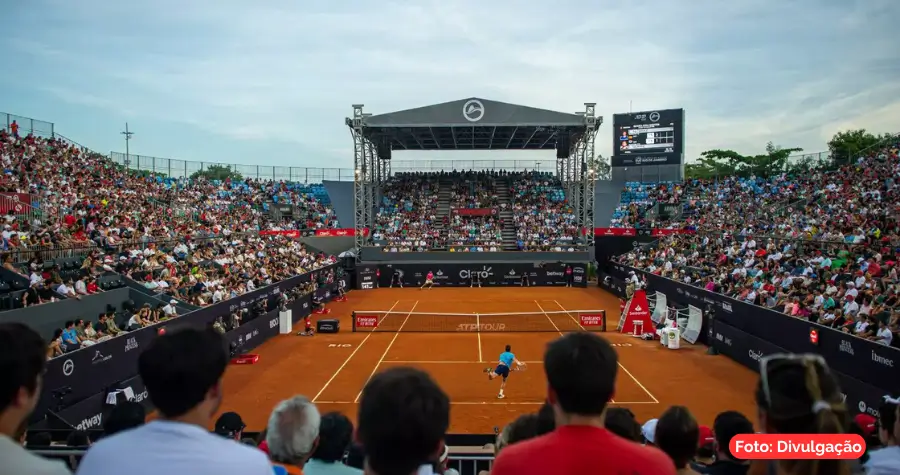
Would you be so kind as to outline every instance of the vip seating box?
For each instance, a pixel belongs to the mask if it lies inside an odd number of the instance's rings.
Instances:
[[[687,305],[693,305],[701,309],[714,320],[713,326],[725,324],[790,353],[816,353],[822,355],[833,370],[845,376],[880,389],[883,395],[900,393],[900,350],[867,340],[803,319],[788,316],[776,311],[743,302],[700,288],[684,284],[616,263],[608,265],[608,270],[614,277],[625,278],[628,272],[633,270],[648,281],[648,291],[659,291],[665,294],[669,300]]]
[[[248,293],[236,299],[230,299],[101,343],[74,351],[49,361],[44,377],[43,391],[31,421],[41,420],[50,409],[57,413],[62,409],[96,394],[105,392],[107,388],[136,376],[138,355],[163,329],[167,332],[187,327],[207,327],[219,316],[226,316],[236,310],[246,308],[265,298],[267,308],[274,309],[280,294],[310,280],[312,274],[338,267],[334,264],[317,271],[293,277]],[[267,328],[273,318],[277,319],[277,309],[274,317],[270,317],[270,312],[225,335],[229,344],[237,342],[243,331],[243,350],[247,352],[278,332],[278,327]],[[317,290],[322,298],[329,299],[334,291],[334,283],[327,287]],[[257,334],[251,334],[251,344],[246,343],[246,331],[251,328]],[[294,304],[302,310],[304,303],[309,306],[309,301],[301,299]],[[293,312],[293,320],[297,320],[305,315],[301,312]],[[346,284],[347,276],[341,277]]]
[[[527,275],[529,286],[560,286],[587,287],[587,264],[583,262],[577,263],[555,262],[530,262],[514,263],[508,262],[480,263],[412,263],[362,264],[357,267],[357,288],[365,290],[390,286],[395,274],[399,275],[404,286],[420,286],[424,284],[426,275],[431,271],[434,275],[434,284],[439,287],[467,287],[478,283],[479,278],[481,287],[513,287],[522,285],[523,277]],[[566,267],[571,267],[571,274],[566,274]]]

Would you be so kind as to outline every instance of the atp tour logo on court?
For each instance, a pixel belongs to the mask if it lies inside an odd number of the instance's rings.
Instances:
[[[501,323],[497,324],[487,323],[477,324],[479,323],[473,323],[471,324],[459,324],[457,327],[457,331],[460,332],[477,331],[494,332],[505,331],[506,325]]]
[[[460,271],[459,275],[461,279],[469,279],[474,276],[477,275],[480,279],[484,280],[493,275],[492,268],[491,266],[483,266],[481,270],[474,270],[464,269]]]
[[[476,122],[480,121],[483,117],[485,113],[485,109],[483,103],[479,100],[475,99],[471,99],[464,104],[463,109],[463,115],[466,120],[470,122]]]

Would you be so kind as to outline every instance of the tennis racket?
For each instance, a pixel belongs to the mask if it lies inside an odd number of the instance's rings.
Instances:
[[[516,366],[516,371],[524,371],[527,369],[527,365],[525,363],[521,363],[521,362],[517,365]]]

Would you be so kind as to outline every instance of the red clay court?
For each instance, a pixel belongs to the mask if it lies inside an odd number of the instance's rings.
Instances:
[[[614,405],[630,408],[641,421],[657,417],[670,405],[687,405],[702,424],[711,424],[716,413],[732,409],[751,415],[755,410],[752,397],[757,375],[727,358],[705,355],[706,347],[685,345],[679,350],[664,349],[657,341],[645,341],[615,332],[619,309],[618,298],[597,289],[533,287],[529,288],[489,288],[379,289],[349,293],[349,302],[328,304],[332,311],[327,317],[341,319],[341,333],[304,337],[280,334],[254,351],[261,356],[258,365],[230,365],[225,378],[225,398],[221,411],[239,411],[250,430],[262,430],[275,403],[298,393],[312,398],[322,412],[340,411],[355,419],[357,403],[365,383],[379,370],[400,364],[426,369],[452,398],[450,433],[492,433],[494,427],[504,425],[522,413],[537,411],[547,391],[542,361],[545,344],[568,331],[581,331],[577,310],[606,310],[610,331],[601,334],[617,348],[620,364]],[[496,399],[500,381],[488,381],[483,369],[493,365],[507,343],[519,359],[529,364],[526,371],[513,372],[507,385],[505,399]],[[391,312],[383,319],[385,332],[352,331],[352,311]],[[491,331],[457,331],[458,323],[477,324]],[[480,314],[475,316],[438,317],[432,314]],[[506,329],[531,331],[497,331],[503,323]]]

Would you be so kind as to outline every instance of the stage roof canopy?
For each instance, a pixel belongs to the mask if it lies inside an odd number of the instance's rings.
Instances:
[[[574,143],[586,130],[584,113],[566,113],[477,98],[469,98],[439,104],[377,115],[363,116],[363,135],[375,144],[389,143],[393,150],[487,150],[496,149],[553,150],[559,137],[568,135],[570,143]]]

